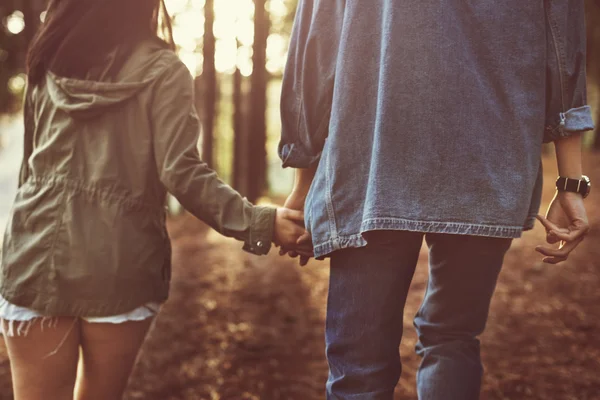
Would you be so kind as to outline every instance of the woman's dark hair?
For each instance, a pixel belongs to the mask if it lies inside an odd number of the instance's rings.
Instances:
[[[148,38],[160,40],[165,47],[175,49],[172,34],[171,20],[168,14],[163,0],[50,0],[45,21],[31,43],[27,57],[27,71],[29,82],[34,85],[40,83],[48,70],[59,76],[82,79],[95,67],[102,67],[109,52],[118,49],[117,55],[110,72],[115,75],[125,62],[133,46],[140,41]]]

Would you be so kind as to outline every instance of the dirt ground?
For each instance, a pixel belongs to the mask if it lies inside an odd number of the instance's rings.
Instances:
[[[222,238],[191,217],[183,216],[169,222],[174,245],[174,269],[171,298],[164,307],[146,343],[126,396],[128,400],[224,399],[301,400],[323,399],[327,368],[324,354],[323,333],[328,277],[327,262],[312,262],[303,269],[296,266],[294,260],[278,257],[275,250],[269,256],[260,258],[244,254],[237,242]],[[595,190],[587,201],[594,230],[569,261],[558,266],[542,265],[533,247],[543,241],[544,233],[540,226],[515,242],[507,256],[494,301],[482,349],[486,371],[482,400],[599,400],[600,393],[600,190]],[[415,375],[419,360],[413,351],[416,339],[411,320],[422,298],[427,279],[427,254],[424,247],[407,305],[404,336],[401,348],[404,370],[397,392],[397,399],[415,399]],[[0,343],[0,399],[11,399],[9,366],[4,347]],[[600,155],[587,156],[586,169],[594,182],[600,182]],[[546,165],[546,177],[550,183],[557,173],[551,160]],[[552,194],[551,185],[547,184],[546,203]]]

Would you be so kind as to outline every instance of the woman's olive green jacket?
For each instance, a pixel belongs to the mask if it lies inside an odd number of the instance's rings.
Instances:
[[[64,78],[48,73],[44,83],[28,88],[25,101],[25,153],[19,188],[4,237],[0,281],[0,294],[11,303],[33,309],[46,315],[107,316],[123,313],[149,302],[163,302],[168,296],[171,265],[171,247],[165,224],[166,192],[172,193],[186,209],[224,235],[245,241],[244,250],[265,255],[271,247],[275,209],[254,206],[223,182],[199,158],[197,147],[200,126],[194,106],[194,84],[189,71],[173,52],[154,42],[144,42],[133,51],[116,77],[107,78],[113,62],[109,58],[103,71],[89,71],[96,78],[79,80]],[[203,268],[200,260],[190,260],[189,268]]]

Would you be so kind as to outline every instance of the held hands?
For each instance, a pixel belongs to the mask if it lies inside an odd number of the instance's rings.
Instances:
[[[314,255],[312,252],[312,239],[307,232],[306,235],[301,238],[306,244],[310,244],[311,248],[310,254],[300,252],[292,246],[281,246],[280,253],[283,256],[287,254],[293,258],[300,256],[300,265],[305,266],[308,262]],[[301,191],[294,190],[288,197],[284,205],[287,208],[293,210],[302,210],[298,212],[303,213],[306,195],[299,192]],[[304,224],[304,221],[301,222]]]
[[[304,228],[304,214],[302,211],[285,208],[278,208],[276,215],[274,235],[274,241],[276,245],[286,249],[292,249],[296,253],[307,259],[313,256],[312,240],[310,236]]]
[[[577,193],[559,191],[561,192],[557,192],[548,209],[546,217],[538,215],[538,219],[545,227],[547,234],[546,241],[550,244],[560,243],[558,248],[547,246],[537,246],[535,250],[544,255],[543,262],[551,264],[556,264],[567,260],[569,255],[583,240],[589,230],[589,224],[582,196]]]

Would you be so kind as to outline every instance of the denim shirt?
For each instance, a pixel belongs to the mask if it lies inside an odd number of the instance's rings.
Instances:
[[[306,223],[314,241],[316,257],[323,257],[340,248],[365,246],[364,232],[376,230],[402,230],[514,238],[532,227],[540,205],[542,182],[541,143],[555,141],[579,131],[594,129],[590,109],[586,104],[584,0],[493,1],[419,0],[300,0],[284,77],[281,105],[282,135],[279,153],[285,167],[306,168],[318,164],[317,172],[306,201]]]

